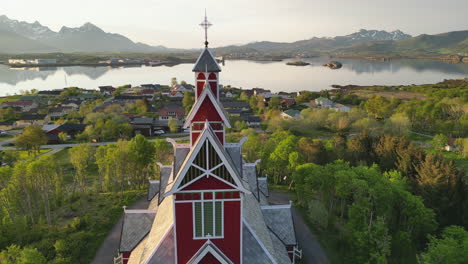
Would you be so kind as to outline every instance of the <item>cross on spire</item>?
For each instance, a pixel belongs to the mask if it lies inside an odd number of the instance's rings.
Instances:
[[[204,27],[205,33],[205,47],[207,48],[209,43],[208,40],[208,28],[212,26],[212,24],[208,21],[206,12],[206,8],[205,10],[205,17],[203,21],[202,21],[200,25],[203,29]]]

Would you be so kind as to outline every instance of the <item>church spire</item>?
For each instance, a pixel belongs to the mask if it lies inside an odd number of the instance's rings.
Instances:
[[[208,21],[207,17],[206,8],[205,11],[205,17],[203,21],[202,21],[200,25],[203,29],[204,27],[205,33],[205,47],[208,48],[208,43],[209,45],[208,38],[208,28],[212,26],[212,24]]]

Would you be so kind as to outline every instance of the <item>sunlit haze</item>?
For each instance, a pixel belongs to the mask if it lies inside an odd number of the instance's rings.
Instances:
[[[199,48],[203,42],[203,33],[198,24],[202,19],[205,7],[208,12],[209,19],[214,25],[210,30],[210,41],[214,47],[265,40],[289,42],[314,37],[330,37],[349,34],[363,28],[367,29],[392,30],[399,29],[408,34],[417,35],[424,33],[433,34],[458,30],[466,30],[468,26],[466,15],[468,8],[468,1],[454,0],[395,0],[391,1],[381,0],[289,0],[238,0],[234,1],[204,0],[195,1],[179,0],[166,1],[162,0],[85,0],[75,1],[53,0],[16,0],[2,2],[0,13],[14,19],[30,22],[38,21],[56,31],[60,30],[61,26],[78,27],[86,22],[90,22],[109,32],[122,34],[137,42],[142,42],[153,45],[162,45],[174,48]]]

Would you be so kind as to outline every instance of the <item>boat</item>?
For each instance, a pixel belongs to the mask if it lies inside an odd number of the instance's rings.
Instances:
[[[330,61],[330,62],[323,65],[323,66],[328,67],[331,69],[340,69],[342,67],[342,63],[341,63],[337,61]]]
[[[311,64],[303,61],[293,61],[291,62],[287,62],[286,65],[295,66],[306,66]]]

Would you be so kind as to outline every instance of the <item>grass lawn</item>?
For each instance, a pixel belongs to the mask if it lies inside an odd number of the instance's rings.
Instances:
[[[41,154],[47,153],[48,152],[52,150],[50,149],[40,149],[39,154],[35,153],[31,155],[29,155],[28,151],[24,150],[8,150],[12,153],[17,156],[19,160],[23,160],[35,158],[37,156]]]
[[[1,136],[0,138],[0,142],[1,142],[14,138],[14,136],[10,135],[6,135],[8,136]]]

